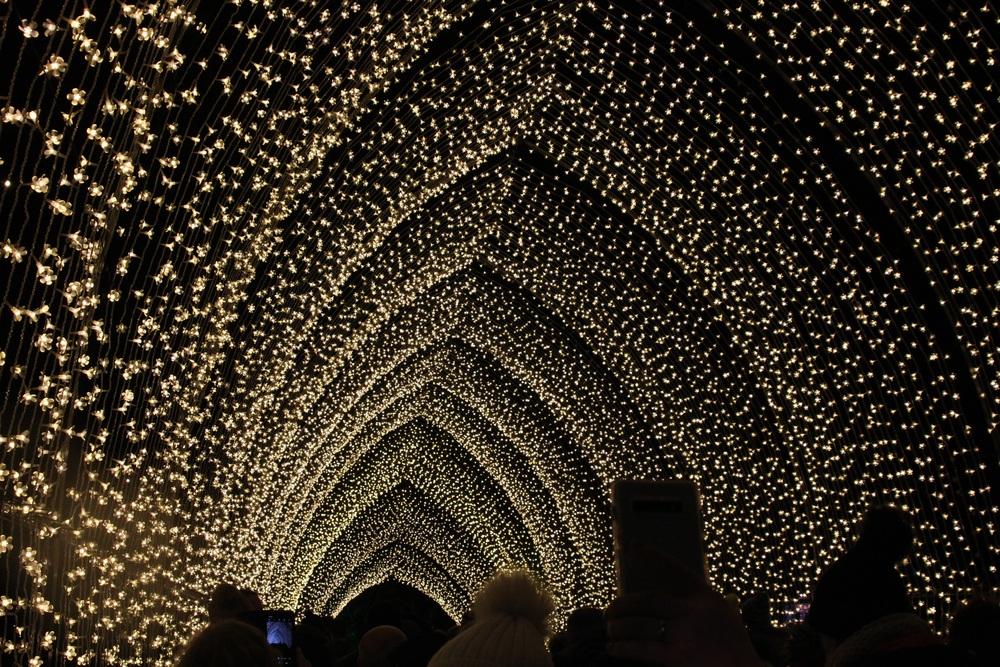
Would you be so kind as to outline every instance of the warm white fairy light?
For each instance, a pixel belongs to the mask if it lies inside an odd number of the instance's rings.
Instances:
[[[767,588],[780,605],[794,606],[847,541],[860,506],[875,499],[895,499],[916,513],[921,555],[906,568],[916,599],[937,620],[972,588],[997,586],[996,518],[987,477],[1000,410],[998,234],[994,9],[855,2],[833,13],[823,2],[758,2],[687,16],[648,2],[639,17],[612,3],[432,2],[348,3],[236,0],[226,4],[80,5],[63,17],[11,3],[0,46],[8,63],[0,117],[4,287],[0,482],[6,488],[0,549],[17,587],[1,596],[5,650],[26,664],[167,664],[175,646],[204,620],[205,594],[221,579],[257,587],[268,604],[335,613],[363,589],[390,577],[422,589],[456,617],[497,565],[528,565],[556,590],[560,612],[608,601],[612,586],[607,484],[625,475],[694,478],[703,489],[713,579],[739,595]]]

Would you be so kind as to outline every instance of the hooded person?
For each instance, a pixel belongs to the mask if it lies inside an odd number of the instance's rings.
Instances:
[[[851,549],[824,572],[816,585],[806,622],[821,635],[827,655],[826,667],[855,667],[905,665],[909,667],[965,664],[915,611],[910,603],[906,584],[896,566],[910,554],[915,542],[910,516],[899,508],[885,505],[871,508],[864,518],[861,535]]]
[[[548,618],[555,608],[552,596],[541,588],[535,578],[527,571],[505,571],[497,574],[485,585],[476,597],[474,607],[476,622],[444,645],[432,658],[428,667],[552,667],[552,659],[544,643],[549,633]]]

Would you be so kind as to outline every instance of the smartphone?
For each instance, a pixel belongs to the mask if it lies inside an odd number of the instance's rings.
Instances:
[[[260,629],[265,635],[279,666],[293,666],[295,662],[295,645],[293,639],[294,635],[295,613],[291,610],[263,610],[246,612],[239,614],[239,619]]]
[[[295,620],[294,611],[286,610],[266,610],[266,633],[268,644],[276,651],[279,665],[295,665],[295,656],[293,638],[293,632]]]
[[[621,555],[634,542],[641,542],[665,551],[707,581],[707,576],[698,485],[689,481],[664,481],[618,480],[612,484],[612,517],[617,579],[619,593],[658,590],[655,573],[634,570]]]

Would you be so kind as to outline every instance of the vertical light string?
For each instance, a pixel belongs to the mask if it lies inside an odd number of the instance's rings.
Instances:
[[[710,568],[716,587],[743,596],[767,590],[778,609],[792,612],[804,601],[819,572],[850,544],[859,512],[870,502],[896,502],[917,517],[919,549],[904,569],[919,609],[939,624],[957,600],[998,585],[996,523],[1000,326],[995,53],[1000,26],[992,4],[828,2],[666,3],[240,0],[144,3],[1,2],[0,207],[2,255],[0,481],[4,489],[0,552],[7,566],[1,650],[21,664],[170,664],[174,649],[204,623],[206,596],[219,580],[255,587],[268,605],[335,614],[367,587],[391,579],[415,586],[457,618],[495,567],[527,565],[557,592],[559,620],[578,605],[605,605],[614,588],[607,489],[617,477],[691,478],[702,487]]]

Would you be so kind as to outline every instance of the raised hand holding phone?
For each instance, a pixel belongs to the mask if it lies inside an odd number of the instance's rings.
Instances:
[[[616,482],[613,488],[613,513],[619,593],[606,612],[610,640],[609,651],[615,658],[636,660],[673,667],[758,667],[762,664],[753,647],[738,611],[708,585],[706,575],[696,488],[689,482],[672,483]]]
[[[619,593],[654,590],[664,585],[658,580],[666,574],[647,568],[633,568],[630,560],[621,558],[636,540],[659,549],[676,559],[703,581],[707,581],[707,570],[705,561],[698,487],[692,482],[678,480],[666,481],[619,480],[612,484],[612,521],[616,558],[616,571]]]

